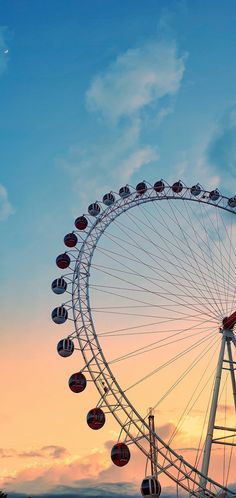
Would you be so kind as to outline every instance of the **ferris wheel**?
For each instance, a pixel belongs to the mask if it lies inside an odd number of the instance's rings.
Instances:
[[[52,310],[52,320],[57,324],[70,323],[70,330],[58,343],[57,350],[60,356],[68,358],[76,349],[81,352],[84,362],[83,368],[69,377],[69,388],[75,393],[82,393],[91,379],[98,391],[97,405],[90,410],[87,416],[87,423],[92,430],[100,430],[112,414],[120,428],[120,434],[111,451],[111,461],[120,468],[128,464],[134,446],[141,451],[147,462],[141,492],[143,496],[160,496],[162,485],[175,484],[178,492],[198,497],[236,497],[234,486],[236,463],[234,451],[236,431],[235,418],[236,399],[235,358],[236,337],[234,331],[236,324],[236,197],[226,197],[217,189],[208,192],[199,183],[188,188],[181,179],[170,185],[162,179],[151,185],[144,180],[135,187],[128,185],[121,187],[118,193],[108,192],[102,199],[89,205],[87,214],[80,215],[75,221],[75,229],[64,237],[66,251],[57,257],[56,264],[64,273],[52,282],[53,293],[67,296],[64,303]]]

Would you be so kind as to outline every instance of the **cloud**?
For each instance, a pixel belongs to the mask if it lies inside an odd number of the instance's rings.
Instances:
[[[132,116],[140,112],[143,108],[157,100],[159,100],[168,95],[174,95],[179,89],[185,67],[185,60],[186,56],[178,56],[175,41],[169,42],[156,42],[148,43],[136,49],[130,49],[118,56],[116,60],[112,63],[104,73],[95,77],[92,82],[86,94],[87,103],[89,110],[100,112],[107,118],[116,121],[123,117]]]
[[[7,32],[7,28],[2,26],[0,28],[0,75],[6,70],[8,61],[8,51],[6,41]]]
[[[80,192],[82,200],[88,202],[88,195],[91,203],[107,191],[116,188],[129,181],[133,173],[143,167],[159,159],[159,154],[158,147],[147,145],[143,145],[139,143],[140,128],[141,124],[139,119],[134,119],[130,125],[110,131],[110,135],[89,147],[85,148],[78,144],[71,146],[66,156],[57,158],[57,164],[72,175],[75,189]],[[91,199],[91,191],[93,195]]]
[[[95,75],[85,95],[88,111],[92,120],[93,140],[86,144],[77,143],[73,144],[64,156],[57,158],[57,164],[65,170],[70,172],[76,190],[85,202],[92,202],[111,189],[117,190],[119,186],[129,182],[133,175],[143,168],[158,161],[160,156],[158,146],[143,141],[143,130],[147,131],[149,126],[159,126],[164,118],[173,111],[173,96],[178,92],[184,73],[186,55],[178,56],[176,42],[172,41],[148,42],[137,48],[132,48],[119,55],[101,74]],[[99,118],[98,122],[94,120],[94,112],[98,112]],[[93,129],[98,127],[97,139]],[[94,198],[88,198],[92,191]]]
[[[29,458],[31,457],[50,458],[55,459],[59,459],[64,457],[68,455],[68,451],[64,447],[53,445],[47,445],[49,446],[45,446],[38,450],[25,451],[18,454],[19,457]]]
[[[2,221],[6,219],[12,214],[13,214],[13,209],[8,199],[8,196],[6,188],[2,185],[0,183],[0,221]]]
[[[226,111],[222,118],[211,125],[208,136],[206,136],[204,143],[198,145],[197,148],[186,150],[182,152],[182,158],[175,166],[174,171],[178,178],[183,178],[185,182],[200,182],[205,188],[210,190],[218,187],[222,194],[232,196],[236,193],[233,189],[234,182],[236,175],[236,104]]]
[[[32,452],[20,452],[17,456],[35,457],[44,455],[44,459],[33,461],[28,465],[23,467],[16,473],[8,474],[1,479],[0,488],[5,488],[8,492],[13,491],[20,493],[34,494],[41,493],[39,494],[50,492],[63,486],[70,486],[78,489],[78,483],[91,481],[97,485],[99,477],[102,471],[111,466],[111,462],[107,450],[93,452],[82,458],[76,455],[73,456],[69,455],[65,448],[53,446],[47,446],[39,450]]]
[[[171,436],[172,434],[176,429],[176,428],[175,424],[171,423],[167,423],[159,427],[158,428],[158,434],[161,438],[165,440]]]
[[[51,458],[49,452],[49,458],[44,460],[35,461],[16,472],[11,475],[7,474],[1,479],[0,488],[9,494],[9,498],[15,496],[15,498],[32,495],[46,498],[53,497],[58,497],[71,498],[76,495],[83,497],[110,497],[118,498],[121,496],[125,496],[129,497],[139,495],[139,489],[145,470],[146,458],[138,448],[134,445],[131,446],[131,458],[129,464],[123,468],[119,468],[112,463],[110,457],[110,450],[115,441],[107,441],[104,448],[90,452],[88,455],[81,457],[77,455],[72,456],[63,448],[52,445],[41,448],[41,450],[50,452],[58,449],[61,457],[57,458]],[[174,491],[166,477],[162,474],[160,478],[164,496],[171,496]],[[166,424],[158,428],[158,433],[162,436],[169,436],[174,427],[170,424]],[[193,447],[183,448],[178,448],[186,453],[186,459],[188,460],[193,451]],[[219,472],[219,468],[215,468],[215,473]]]
[[[11,449],[6,449],[0,448],[0,458],[11,458],[15,456],[16,454],[15,450]]]
[[[82,497],[107,497],[111,498],[112,497],[117,498],[121,496],[130,496],[134,497],[136,493],[133,484],[130,482],[104,482],[96,483],[93,481],[87,480],[83,480],[74,487],[68,486],[60,486],[54,489],[52,493],[58,493],[60,496],[66,493],[75,493]]]
[[[218,124],[216,128],[215,132],[209,142],[206,152],[207,159],[210,165],[223,180],[226,175],[226,181],[236,177],[236,104],[230,109],[228,110]]]
[[[24,458],[29,458],[60,459],[65,457],[68,455],[68,451],[64,447],[55,445],[48,445],[38,449],[24,451],[20,451],[20,452],[13,449],[4,449],[0,448],[0,457],[3,458],[13,458],[17,457]]]

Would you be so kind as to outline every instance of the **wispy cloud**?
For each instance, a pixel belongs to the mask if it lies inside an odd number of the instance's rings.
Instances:
[[[0,221],[2,221],[6,219],[12,214],[13,214],[13,209],[8,198],[8,194],[6,188],[2,185],[0,183]]]
[[[231,109],[227,110],[227,111],[221,120],[218,124],[216,130],[211,139],[208,146],[207,151],[207,157],[208,161],[211,166],[222,178],[226,176],[227,182],[231,177],[231,179],[236,177],[236,104]]]
[[[48,453],[48,458],[37,460],[33,460],[31,464],[25,465],[21,470],[10,475],[6,472],[5,476],[0,479],[0,489],[5,489],[9,496],[14,496],[19,498],[25,494],[43,497],[47,498],[52,497],[63,496],[68,498],[77,495],[85,497],[102,497],[107,496],[111,497],[128,496],[134,496],[139,495],[140,481],[143,475],[147,458],[133,444],[131,448],[131,458],[129,464],[121,469],[111,463],[110,455],[110,451],[115,441],[107,441],[104,448],[95,451],[95,450],[85,456],[71,455],[63,447],[51,445],[41,448],[41,450],[35,450],[35,454]],[[166,424],[158,428],[158,433],[163,437],[169,437],[175,427],[171,424]],[[174,490],[162,474],[161,481],[165,496],[171,496]],[[192,445],[184,449],[181,445],[181,437],[179,443],[179,451],[184,452],[188,460],[193,450]],[[17,452],[19,456],[25,452]],[[188,436],[188,443],[191,441]],[[27,456],[30,456],[27,450]],[[2,468],[2,476],[4,471]]]
[[[6,27],[0,26],[0,74],[1,74],[6,70],[8,61],[8,51],[6,39],[7,37],[7,32],[8,32]]]
[[[135,49],[130,49],[117,57],[103,74],[95,76],[86,94],[87,103],[90,110],[100,112],[106,117],[114,121],[126,116],[132,116],[140,111],[148,105],[168,95],[173,95],[178,91],[183,75],[185,67],[185,56],[177,56],[177,50],[176,43],[173,41],[169,42],[147,43],[140,47]]]
[[[19,457],[29,458],[34,457],[58,459],[62,458],[68,455],[68,451],[64,447],[53,445],[47,445],[49,446],[45,446],[38,450],[34,450],[24,451],[18,454]]]
[[[235,195],[235,190],[233,186],[236,175],[236,104],[234,106],[226,110],[223,116],[217,122],[213,123],[208,135],[203,143],[199,145],[197,149],[183,151],[183,158],[175,165],[176,174],[187,182],[190,180],[194,182],[199,181],[206,189],[212,189],[217,187],[226,195]]]
[[[154,120],[157,126],[173,109],[173,96],[177,94],[184,74],[186,54],[179,55],[175,40],[159,42],[148,42],[137,48],[132,48],[121,54],[100,74],[95,75],[87,91],[85,96],[93,133],[93,141],[86,144],[77,143],[72,145],[66,155],[57,159],[57,163],[72,174],[75,187],[81,193],[85,200],[93,191],[94,200],[107,190],[118,188],[119,184],[128,183],[136,172],[145,166],[153,164],[159,160],[159,146],[148,143],[143,138],[143,133]],[[98,131],[96,138],[96,126]]]
[[[42,448],[26,450],[22,451],[18,451],[14,449],[6,449],[0,448],[0,458],[13,458],[17,457],[24,458],[29,458],[60,459],[65,457],[68,455],[68,451],[64,447],[55,445],[50,445],[46,446],[43,446]]]
[[[158,147],[154,147],[150,145],[143,145],[139,142],[140,124],[140,120],[136,119],[130,124],[114,130],[103,139],[89,147],[85,148],[78,144],[72,145],[66,156],[58,158],[58,164],[65,169],[72,175],[76,189],[82,186],[79,190],[82,200],[86,200],[89,192],[91,202],[107,191],[118,187],[120,183],[127,183],[130,179],[133,173],[141,168],[141,167],[159,159],[159,154]],[[92,191],[94,198],[91,198]]]

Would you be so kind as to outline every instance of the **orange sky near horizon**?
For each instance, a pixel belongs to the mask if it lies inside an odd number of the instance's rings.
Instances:
[[[97,404],[98,398],[95,387],[89,382],[85,392],[77,395],[70,391],[67,384],[70,375],[82,367],[82,357],[77,351],[69,358],[60,358],[56,351],[57,341],[65,335],[67,325],[59,327],[45,319],[34,325],[34,334],[16,335],[12,348],[12,338],[5,336],[1,362],[1,391],[4,402],[0,407],[2,460],[4,464],[0,473],[3,487],[10,490],[15,489],[30,493],[41,492],[37,483],[38,476],[42,475],[42,492],[56,483],[73,483],[77,478],[95,479],[105,479],[105,475],[113,479],[135,481],[136,488],[144,471],[145,461],[138,451],[132,448],[133,457],[132,462],[121,472],[111,466],[110,452],[106,447],[107,441],[116,442],[120,429],[111,415],[107,417],[107,421],[103,429],[95,433],[86,425],[86,413]],[[185,428],[180,433],[175,444],[176,448],[195,446],[201,426],[200,412],[196,410],[188,419]],[[156,410],[156,428],[161,432],[166,429],[166,424],[176,424],[176,418],[172,416],[178,407],[178,391],[177,391],[175,408],[167,403],[163,414],[161,407]],[[142,401],[137,403],[146,415],[150,402],[150,396],[141,387]],[[195,380],[195,374],[188,379],[189,390]],[[216,463],[212,477],[218,477],[218,468]],[[191,452],[181,452],[187,459],[192,457]],[[229,422],[234,424],[234,415],[230,413]],[[120,376],[121,381],[125,379],[127,373]],[[172,484],[162,477],[163,483]],[[90,466],[85,465],[89,460]],[[164,381],[165,373],[162,377]]]

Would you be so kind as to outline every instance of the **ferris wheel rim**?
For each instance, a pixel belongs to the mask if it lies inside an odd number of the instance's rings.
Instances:
[[[140,433],[143,426],[147,429],[147,425],[144,419],[140,415],[126,395],[114,376],[107,362],[102,350],[95,328],[91,311],[89,291],[90,269],[92,259],[99,239],[111,223],[119,216],[126,211],[140,204],[168,199],[171,200],[186,200],[210,205],[222,209],[231,213],[236,214],[227,204],[230,198],[222,195],[218,203],[211,201],[192,197],[189,188],[185,186],[183,195],[177,196],[169,192],[161,195],[153,194],[153,188],[147,189],[147,193],[138,197],[136,192],[131,193],[128,197],[116,200],[112,206],[108,206],[101,214],[90,228],[81,246],[78,257],[76,258],[72,288],[72,307],[77,338],[84,358],[85,364],[84,369],[89,372],[99,392],[101,401],[106,406],[116,419],[126,434],[130,437],[130,433],[128,428],[121,424],[120,420],[116,413],[118,409],[112,409],[108,400],[108,396],[104,396],[103,388],[101,386],[101,378],[108,386],[108,388],[114,396],[120,409],[125,411],[132,424],[134,424]],[[170,464],[181,470],[181,465],[185,466],[200,477],[206,477],[169,446],[155,433],[156,440],[170,453],[169,460]],[[231,495],[235,495],[232,491],[208,477],[207,478],[207,483],[225,491]],[[148,435],[143,431],[142,436],[137,440],[132,441],[148,456],[139,442],[142,438],[148,440]],[[92,342],[88,332],[87,327],[84,322],[89,318],[92,334]],[[180,464],[179,468],[171,459],[172,457],[176,458]],[[80,293],[83,284],[85,292],[83,298]],[[92,354],[91,358],[86,357],[87,349]],[[173,480],[174,480],[167,470],[161,469]],[[191,489],[192,494],[198,495],[199,491]],[[93,359],[99,371],[94,371]],[[188,472],[184,471],[185,476],[192,479]],[[97,350],[93,349],[93,341],[95,341]],[[185,490],[189,491],[189,486],[185,487],[181,484]],[[141,428],[137,423],[135,416],[141,424]],[[209,194],[209,191],[204,190],[204,194]],[[125,399],[126,405],[120,402]],[[100,362],[99,354],[101,356],[102,362]],[[166,454],[164,458],[168,461]],[[79,304],[79,315],[78,312],[78,302]],[[193,483],[196,484],[196,477]],[[79,320],[83,322],[81,326]],[[85,261],[82,260],[85,255]],[[108,375],[104,374],[105,370]]]

